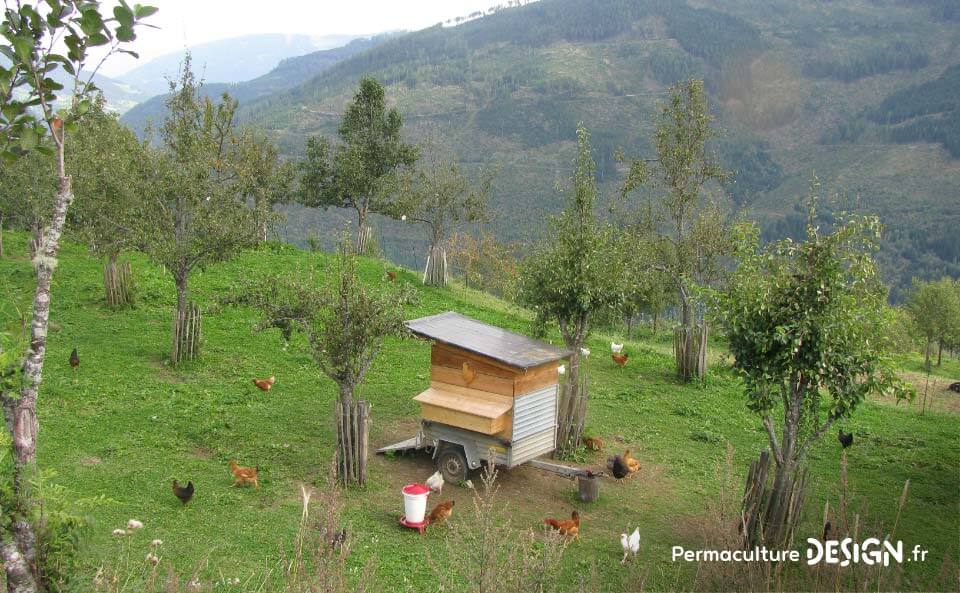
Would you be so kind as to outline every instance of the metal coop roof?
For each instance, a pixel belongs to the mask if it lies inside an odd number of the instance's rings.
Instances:
[[[470,318],[455,312],[452,311],[408,321],[406,325],[414,334],[463,349],[477,354],[497,360],[508,365],[525,369],[568,357],[571,353],[567,350]]]

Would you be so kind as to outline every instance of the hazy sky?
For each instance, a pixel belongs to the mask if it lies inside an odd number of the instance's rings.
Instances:
[[[141,54],[140,62],[205,42],[258,33],[279,33],[321,35],[338,34],[369,34],[395,30],[416,30],[501,3],[504,0],[351,0],[345,1],[319,0],[275,0],[269,3],[258,0],[136,0],[142,4],[153,5],[161,10],[148,20],[160,30],[143,28],[132,48]],[[115,75],[135,67],[138,62],[125,56],[113,56],[101,69],[104,74]]]

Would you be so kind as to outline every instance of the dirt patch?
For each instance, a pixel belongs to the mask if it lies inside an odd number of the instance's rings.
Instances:
[[[627,524],[635,524],[654,499],[670,497],[673,489],[665,475],[665,469],[645,458],[641,449],[633,447],[634,455],[641,463],[641,472],[621,481],[609,477],[601,482],[599,502],[588,504],[578,501],[575,481],[528,465],[499,470],[497,480],[499,500],[505,505],[508,518],[518,527],[542,528],[542,520],[547,517],[567,517],[573,509],[579,509],[585,529],[581,535],[586,539],[601,538],[619,542],[619,535]],[[388,456],[371,454],[369,466],[377,481],[386,485],[386,490],[379,496],[368,495],[351,503],[377,508],[385,518],[396,521],[402,511],[401,489],[406,484],[425,481],[435,470],[433,459],[425,452]],[[376,448],[400,441],[415,434],[418,424],[417,419],[405,419],[393,423],[380,434],[372,447]],[[456,509],[471,509],[474,491],[448,482],[440,495],[431,495],[428,505],[432,506],[442,501],[456,500]],[[596,470],[605,468],[607,457],[614,454],[609,447],[606,451],[590,452],[583,463],[564,462],[565,465]],[[476,487],[480,487],[479,475],[472,475],[472,481]],[[605,442],[615,441],[613,437],[604,438]]]
[[[99,465],[102,463],[102,459],[100,457],[93,456],[89,457],[86,457],[80,460],[80,465],[87,467],[91,467]]]
[[[949,390],[949,386],[954,380],[934,375],[930,375],[928,383],[926,374],[911,372],[903,372],[900,376],[906,381],[912,384],[916,390],[917,395],[912,402],[897,402],[893,397],[872,396],[870,400],[883,405],[897,405],[906,406],[917,413],[924,409],[956,414],[960,414],[960,394]],[[926,400],[924,403],[924,394],[926,390]]]
[[[197,458],[207,460],[213,458],[213,452],[210,450],[203,447],[197,447],[192,451],[192,455]]]
[[[183,383],[184,379],[179,376],[169,365],[169,361],[165,356],[159,355],[150,355],[148,358],[148,363],[155,371],[158,378],[166,383],[177,384]]]

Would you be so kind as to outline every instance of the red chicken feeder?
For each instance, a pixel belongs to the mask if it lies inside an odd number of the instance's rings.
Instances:
[[[404,500],[404,515],[402,521],[405,525],[412,526],[422,524],[426,515],[427,498],[430,493],[430,488],[422,484],[416,483],[406,485],[402,490]]]

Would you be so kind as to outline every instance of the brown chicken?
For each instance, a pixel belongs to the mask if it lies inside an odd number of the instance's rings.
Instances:
[[[258,379],[254,378],[252,381],[255,386],[262,391],[269,392],[275,382],[275,376],[271,376],[266,379]]]
[[[604,446],[602,439],[598,437],[588,437],[583,440],[584,445],[587,449],[593,451],[599,451],[603,450]]]
[[[397,272],[395,271],[387,271],[386,274],[389,279],[391,282],[395,282],[397,277]]]
[[[178,481],[174,478],[172,485],[172,490],[175,496],[180,500],[183,505],[185,505],[191,500],[194,493],[194,486],[191,480],[185,487],[179,485]]]
[[[71,353],[69,359],[69,363],[71,367],[74,371],[79,367],[80,361],[77,348],[74,348]]]
[[[640,470],[640,463],[635,459],[631,456],[629,448],[624,453],[622,457],[623,461],[628,468],[630,473],[635,473]]]
[[[236,486],[246,484],[250,484],[254,485],[256,489],[259,489],[258,478],[257,480],[258,471],[258,467],[252,468],[239,466],[234,460],[230,460],[230,466],[231,472],[235,479],[232,486]]]
[[[578,511],[574,510],[571,515],[571,519],[569,520],[559,521],[552,518],[546,518],[543,523],[560,532],[560,534],[568,538],[574,538],[579,540],[580,517]]]
[[[427,524],[430,525],[446,521],[452,514],[453,507],[455,506],[455,501],[451,500],[445,502],[439,503],[430,513],[427,518]]]
[[[612,353],[612,358],[615,363],[621,368],[625,366],[628,360],[628,355],[625,353]]]

